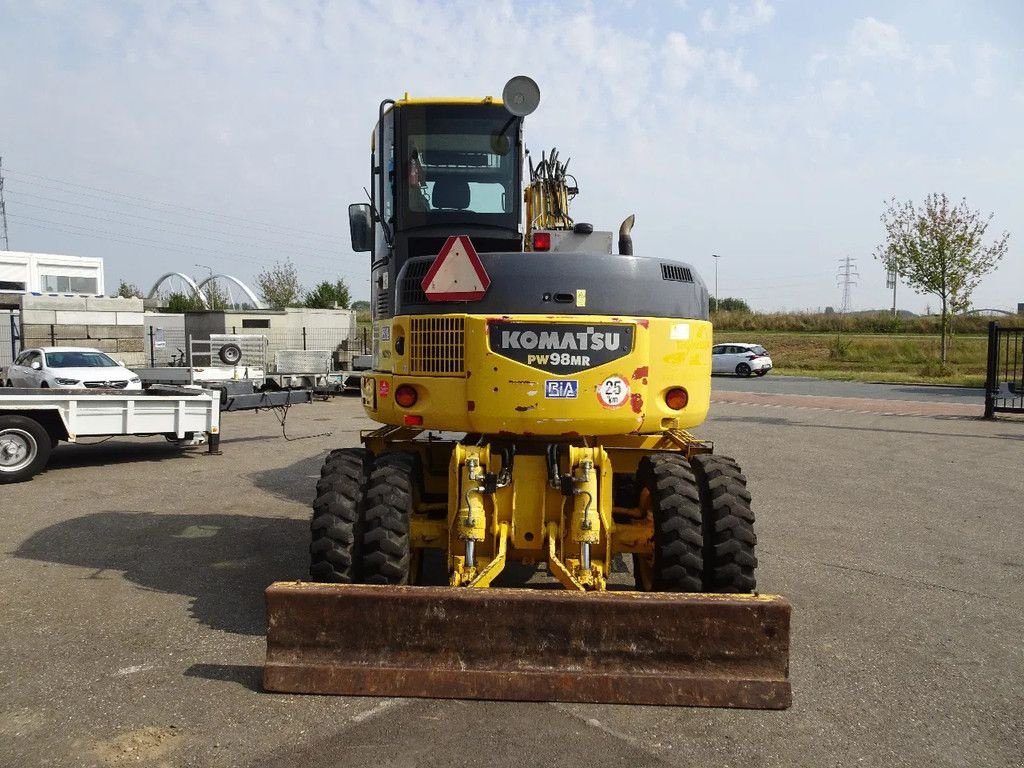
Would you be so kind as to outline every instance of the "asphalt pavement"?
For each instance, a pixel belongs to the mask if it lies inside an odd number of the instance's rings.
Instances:
[[[1024,543],[1020,525],[1024,423],[949,415],[907,416],[721,401],[698,434],[739,459],[749,478],[758,520],[759,589],[786,595],[794,605],[791,667],[795,705],[784,712],[561,704],[534,704],[276,695],[259,690],[264,641],[263,588],[273,580],[302,578],[307,569],[308,505],[320,463],[330,448],[358,443],[358,430],[372,426],[352,398],[291,408],[285,439],[273,413],[225,413],[222,457],[177,451],[159,439],[118,439],[94,446],[60,446],[49,470],[30,482],[0,489],[0,766],[469,766],[855,766],[1020,767],[1024,753]],[[788,380],[771,377],[728,385],[775,386]]]
[[[984,388],[957,387],[937,385],[899,384],[825,380],[808,377],[782,376],[770,372],[764,376],[741,377],[721,375],[714,376],[712,380],[712,391],[739,392],[754,392],[768,394],[778,394],[930,402],[945,402],[984,405]]]

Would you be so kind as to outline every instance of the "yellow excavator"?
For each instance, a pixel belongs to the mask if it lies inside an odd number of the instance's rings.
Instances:
[[[384,100],[372,138],[370,202],[348,208],[353,251],[370,253],[374,365],[362,376],[361,397],[367,416],[384,426],[361,435],[361,446],[333,450],[324,462],[312,511],[309,582],[278,582],[267,588],[268,635],[263,687],[270,691],[371,695],[783,708],[792,702],[788,674],[790,606],[783,597],[757,593],[754,518],[746,479],[739,466],[688,431],[704,422],[710,404],[712,335],[706,287],[692,266],[672,258],[633,256],[630,215],[616,233],[573,221],[568,207],[578,185],[555,149],[535,160],[524,148],[523,121],[539,105],[540,91],[529,77],[518,76],[495,98]]]

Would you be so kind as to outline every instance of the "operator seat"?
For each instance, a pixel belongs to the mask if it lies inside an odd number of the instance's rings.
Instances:
[[[464,179],[450,178],[439,178],[434,183],[431,194],[431,204],[434,209],[464,210],[470,206],[470,190],[468,182]]]

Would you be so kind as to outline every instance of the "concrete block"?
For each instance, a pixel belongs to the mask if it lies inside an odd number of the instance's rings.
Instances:
[[[88,338],[87,330],[87,326],[83,325],[63,325],[59,324],[54,326],[54,336],[58,344],[63,342],[62,340],[67,338],[82,339]]]
[[[115,339],[136,338],[143,338],[145,334],[144,326],[99,325],[91,325],[87,327],[87,336],[90,338],[111,338]]]
[[[110,324],[117,324],[116,313],[111,312],[91,311],[62,311],[58,310],[56,313],[56,323],[61,324],[101,325]]]
[[[141,338],[132,339],[128,338],[115,339],[117,353],[126,352],[145,352],[145,347],[144,340]]]
[[[116,340],[111,340],[80,338],[67,337],[58,339],[56,346],[75,347],[80,347],[98,350],[112,355],[116,350]],[[44,344],[40,344],[40,346],[51,346],[48,341]]]
[[[30,347],[41,346],[50,342],[50,324],[41,325],[31,324],[24,324],[22,327],[23,346]]]
[[[22,310],[21,317],[23,323],[45,325],[56,323],[56,312],[52,310]]]
[[[21,297],[21,309],[47,310],[86,311],[86,297],[38,296],[26,295]]]
[[[116,324],[125,326],[136,325],[141,327],[144,322],[145,316],[140,307],[138,312],[125,311],[125,312],[120,311],[116,312]]]
[[[129,312],[143,312],[143,299],[114,298],[97,297],[86,297],[86,309],[90,311]]]

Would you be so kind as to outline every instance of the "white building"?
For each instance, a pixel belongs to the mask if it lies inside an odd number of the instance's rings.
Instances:
[[[105,291],[103,258],[6,251],[0,250],[0,291],[39,293],[48,294],[103,295]]]

